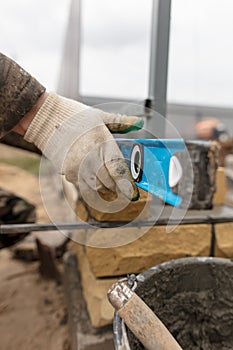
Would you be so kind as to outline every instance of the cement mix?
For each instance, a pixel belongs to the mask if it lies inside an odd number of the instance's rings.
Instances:
[[[147,271],[140,276],[145,281],[139,283],[136,292],[148,305],[164,323],[179,343],[184,350],[233,350],[233,261],[227,259],[209,258],[185,258],[168,262],[160,265]],[[140,350],[144,348],[130,331],[127,331],[129,343],[132,350]]]

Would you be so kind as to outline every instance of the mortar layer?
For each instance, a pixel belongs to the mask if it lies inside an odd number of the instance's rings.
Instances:
[[[136,292],[148,305],[164,323],[179,343],[184,350],[233,350],[233,261],[227,259],[209,258],[186,258],[171,261],[160,265],[147,271],[140,276],[146,279],[138,285]],[[145,348],[135,339],[137,338],[128,330],[128,339],[132,350],[140,350]]]

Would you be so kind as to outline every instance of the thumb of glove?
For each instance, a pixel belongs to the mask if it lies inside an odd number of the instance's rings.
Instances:
[[[143,127],[144,121],[140,118],[135,116],[131,116],[116,114],[114,114],[103,112],[101,117],[104,123],[110,131],[112,133],[120,133],[122,134],[127,133],[131,131],[135,131],[139,130]]]

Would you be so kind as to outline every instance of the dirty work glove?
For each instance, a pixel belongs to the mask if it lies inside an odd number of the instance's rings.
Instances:
[[[115,192],[119,190],[129,199],[133,201],[139,198],[138,190],[133,181],[126,163],[111,133],[125,133],[132,130],[137,130],[141,128],[143,124],[142,119],[135,117],[124,116],[104,112],[98,109],[92,108],[78,102],[60,96],[56,94],[50,93],[41,108],[37,113],[31,123],[24,137],[28,141],[35,144],[47,158],[51,160],[59,172],[65,175],[66,179],[74,184],[82,191],[96,191],[102,193],[109,191]]]

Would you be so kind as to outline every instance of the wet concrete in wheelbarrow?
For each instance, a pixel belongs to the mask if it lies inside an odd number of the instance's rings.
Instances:
[[[142,274],[145,278],[144,282],[140,282],[136,290],[136,292],[148,305],[168,328],[184,350],[233,350],[233,261],[227,259],[207,258],[188,258],[171,261],[171,262],[159,265],[155,268],[149,270]],[[128,331],[128,339],[132,350],[138,350],[145,349],[130,331]]]

